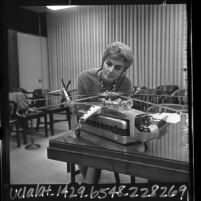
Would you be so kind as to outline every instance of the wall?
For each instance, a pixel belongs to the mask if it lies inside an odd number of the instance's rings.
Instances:
[[[37,35],[47,36],[46,23],[46,14],[44,13],[39,13],[29,10],[15,6],[9,6],[11,7],[7,7],[7,11],[5,20],[6,26],[9,30],[10,29],[20,32],[32,34]]]
[[[18,59],[17,42],[17,32],[13,30],[8,30],[8,64],[9,80],[8,78],[9,84],[9,90],[20,87],[19,86],[19,76]]]
[[[84,6],[75,8],[71,10],[60,11],[47,13],[47,30],[48,48],[50,75],[50,88],[55,89],[61,87],[60,79],[68,80],[72,80],[71,88],[76,88],[78,75],[83,70],[88,68],[100,66],[102,54],[107,44],[114,41],[121,41],[129,45],[134,50],[134,63],[127,74],[131,79],[134,85],[146,86],[150,88],[154,88],[159,85],[164,84],[176,84],[181,88],[185,87],[183,68],[186,68],[186,36],[187,32],[186,21],[186,9],[185,5],[177,4],[163,6],[159,5],[118,5]]]
[[[6,28],[8,28],[8,60],[9,80],[8,78],[9,86],[9,90],[20,87],[20,81],[19,77],[20,77],[19,73],[18,56],[17,37],[17,33],[26,33],[31,35],[42,36],[46,37],[47,34],[46,29],[46,14],[44,13],[38,13],[18,7],[14,6],[11,6],[7,8],[7,10],[6,15],[4,21],[5,19]],[[21,75],[21,79],[27,79],[25,78],[27,77],[23,78]],[[50,76],[48,75],[43,75],[46,76]],[[24,52],[27,54],[29,53]],[[47,61],[47,56],[46,59]]]

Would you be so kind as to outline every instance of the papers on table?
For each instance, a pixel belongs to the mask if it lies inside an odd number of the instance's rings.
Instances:
[[[156,113],[154,114],[150,114],[154,117],[153,118],[160,120],[162,120],[162,119],[169,123],[177,123],[181,120],[180,115],[181,114],[175,113]]]

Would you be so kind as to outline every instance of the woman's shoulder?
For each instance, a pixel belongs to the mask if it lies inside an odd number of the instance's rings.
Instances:
[[[124,90],[124,92],[127,91],[131,91],[131,85],[132,85],[131,81],[129,77],[125,76],[122,80],[121,82],[120,80],[119,90],[123,92]]]
[[[127,76],[126,75],[123,79],[123,82],[126,83],[131,84],[131,81],[129,77]]]
[[[98,72],[99,68],[91,68],[89,69],[85,69],[85,70],[81,72],[80,76],[81,78],[92,77],[97,76],[97,70]]]

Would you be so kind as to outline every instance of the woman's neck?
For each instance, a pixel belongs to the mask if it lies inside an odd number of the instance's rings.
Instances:
[[[102,77],[102,71],[101,69],[98,73],[98,75],[100,83],[100,89],[101,91],[110,90],[115,91],[116,87],[116,81],[115,80],[109,81],[111,80],[107,80]]]
[[[102,78],[104,85],[107,87],[111,86],[115,81],[114,80],[110,81],[112,80],[107,80],[103,78]]]
[[[102,75],[102,71],[101,69],[98,73],[99,78],[102,80],[105,86],[109,86],[115,82],[115,80],[113,80],[105,79]]]

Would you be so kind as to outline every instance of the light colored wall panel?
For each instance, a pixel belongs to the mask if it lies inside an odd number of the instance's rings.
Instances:
[[[32,90],[38,88],[43,88],[45,89],[49,88],[49,75],[48,71],[47,46],[47,38],[29,34],[22,33],[18,32],[17,35],[18,52],[19,70],[20,87],[25,89],[26,90]]]

